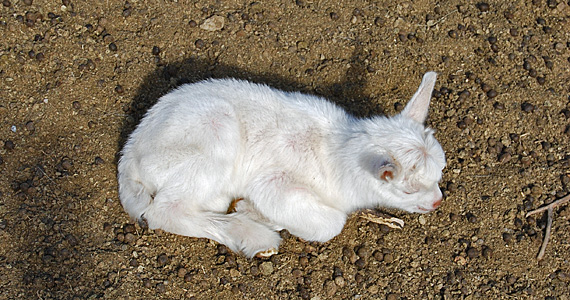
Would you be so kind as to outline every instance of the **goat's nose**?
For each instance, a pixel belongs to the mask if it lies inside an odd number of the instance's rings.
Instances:
[[[433,208],[436,209],[441,205],[442,200],[440,197],[440,199],[434,202],[433,204]]]

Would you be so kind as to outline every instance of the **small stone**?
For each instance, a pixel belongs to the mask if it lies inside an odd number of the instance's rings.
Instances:
[[[94,162],[97,166],[98,165],[104,164],[105,161],[100,157],[98,155],[97,157],[95,157]]]
[[[398,295],[394,293],[391,293],[386,296],[386,300],[398,300]]]
[[[218,255],[226,255],[228,252],[228,248],[224,245],[220,244],[219,243],[217,247]]]
[[[142,281],[144,287],[146,288],[150,288],[152,285],[150,279],[146,278],[145,277]]]
[[[135,258],[134,258],[130,260],[129,264],[131,267],[135,267],[135,268],[139,266],[138,260]]]
[[[341,276],[338,276],[334,278],[334,281],[337,286],[341,288],[343,288],[346,284],[346,283],[345,279]]]
[[[260,270],[263,275],[267,276],[272,274],[274,270],[273,263],[269,261],[264,261],[266,262],[261,263],[259,267]]]
[[[33,132],[35,131],[35,126],[33,121],[28,121],[27,123],[26,121],[25,127],[28,131]]]
[[[294,269],[293,269],[291,274],[292,274],[294,278],[298,278],[302,276],[303,274],[303,273],[300,269],[296,268]]]
[[[510,153],[502,153],[499,157],[499,161],[503,163],[509,162],[511,160],[512,156]]]
[[[225,18],[221,16],[212,16],[204,21],[204,23],[200,25],[200,28],[204,30],[211,31],[216,31],[221,30],[224,26]]]
[[[182,268],[179,268],[177,272],[177,276],[180,278],[184,278],[187,273],[187,270],[185,268],[181,267]]]
[[[9,140],[5,141],[4,142],[4,149],[9,150],[14,150],[15,145],[13,144],[15,143]]]
[[[117,85],[115,88],[115,92],[119,94],[122,94],[124,91],[123,87],[121,85]]]
[[[124,242],[130,244],[134,243],[137,239],[135,235],[131,233],[126,233],[124,236]]]
[[[505,108],[504,104],[499,102],[495,102],[493,106],[496,109],[500,110],[504,110]]]
[[[530,112],[534,111],[534,105],[528,102],[524,102],[521,106],[521,109],[525,112]]]
[[[424,216],[422,215],[421,214],[418,218],[418,222],[422,225],[425,225],[427,222]]]
[[[283,239],[289,239],[291,236],[290,232],[288,230],[284,229],[280,231],[279,230],[280,237]]]
[[[512,241],[513,237],[514,236],[510,233],[503,233],[503,235],[502,236],[504,241],[507,242],[507,243]]]
[[[199,49],[204,48],[205,46],[205,42],[201,39],[199,39],[195,41],[195,47]]]
[[[167,255],[163,253],[164,254],[160,254],[157,258],[157,262],[159,266],[164,266],[169,263],[169,259]]]
[[[113,42],[111,43],[110,43],[108,47],[109,49],[110,50],[114,52],[118,50],[118,49],[117,45]]]
[[[493,253],[492,249],[486,246],[484,246],[482,252],[482,256],[487,259],[488,259],[492,257]]]
[[[66,170],[70,170],[71,169],[73,164],[71,160],[68,158],[63,158],[61,163],[61,167]]]
[[[476,6],[481,12],[485,12],[489,11],[490,7],[488,3],[482,2],[480,4],[479,2]]]
[[[306,267],[308,265],[309,261],[307,257],[305,256],[303,256],[299,258],[299,263],[302,267]]]
[[[367,259],[371,254],[367,247],[363,246],[358,249],[357,254],[358,256],[364,259]]]
[[[161,51],[159,47],[157,46],[153,46],[152,50],[152,54],[156,56],[157,55],[159,55]]]
[[[373,256],[376,260],[377,261],[383,261],[384,257],[384,255],[380,250],[379,252],[378,250],[374,252]]]
[[[491,99],[496,97],[497,96],[497,92],[493,89],[490,90],[486,93],[487,97]]]
[[[467,251],[467,256],[471,259],[477,258],[479,255],[479,251],[477,249],[473,248],[469,248]]]
[[[366,260],[362,258],[360,258],[355,261],[355,266],[359,269],[363,269],[366,265]]]
[[[335,294],[337,290],[337,286],[334,281],[330,280],[329,280],[325,282],[324,286],[324,290],[325,294],[329,297],[331,297]]]

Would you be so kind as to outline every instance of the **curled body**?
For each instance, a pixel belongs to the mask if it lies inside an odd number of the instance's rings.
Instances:
[[[157,228],[180,235],[213,239],[249,257],[275,253],[281,239],[276,230],[284,229],[306,240],[324,242],[340,234],[349,213],[362,208],[387,207],[421,213],[432,211],[440,205],[442,196],[438,186],[445,163],[445,156],[431,129],[423,126],[437,74],[430,72],[425,75],[419,88],[401,113],[390,118],[382,116],[362,119],[355,118],[324,98],[300,93],[280,91],[267,86],[233,79],[215,79],[184,85],[160,98],[148,112],[126,142],[118,166],[119,194],[123,207],[133,219],[144,222],[152,229]],[[228,207],[236,199],[244,199],[235,203],[235,212],[227,213]]]

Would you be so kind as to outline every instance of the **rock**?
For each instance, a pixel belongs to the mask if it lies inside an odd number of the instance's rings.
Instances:
[[[224,26],[225,18],[221,16],[212,16],[204,21],[204,23],[200,25],[200,28],[207,31],[216,31],[221,30]]]
[[[260,270],[263,275],[267,276],[272,274],[274,270],[273,263],[269,261],[265,261],[267,262],[263,262],[259,267]]]

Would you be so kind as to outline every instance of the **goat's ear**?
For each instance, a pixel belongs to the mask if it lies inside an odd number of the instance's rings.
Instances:
[[[361,157],[361,167],[369,172],[377,178],[383,181],[388,182],[397,176],[398,169],[397,165],[389,155],[372,153],[368,153]]]
[[[430,101],[435,84],[436,83],[437,73],[433,72],[427,72],[423,77],[422,81],[418,89],[406,106],[402,112],[402,115],[416,121],[420,123],[424,123],[427,117]]]

